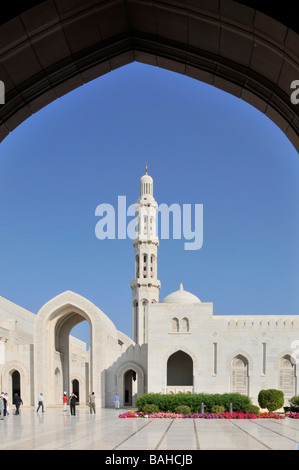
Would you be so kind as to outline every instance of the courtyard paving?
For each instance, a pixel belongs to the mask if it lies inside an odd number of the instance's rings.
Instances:
[[[299,438],[299,421],[288,418],[281,420],[225,420],[185,419],[118,419],[119,412],[113,409],[98,409],[96,415],[91,415],[88,408],[78,406],[76,416],[71,416],[68,409],[65,413],[61,408],[49,408],[43,413],[32,408],[23,407],[19,415],[14,415],[14,409],[4,421],[0,420],[0,450],[101,450],[118,451],[131,451],[148,450],[162,451],[167,450],[177,451],[196,450],[298,450]]]

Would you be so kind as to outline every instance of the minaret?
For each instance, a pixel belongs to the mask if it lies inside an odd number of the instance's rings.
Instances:
[[[157,278],[157,251],[159,244],[159,240],[156,233],[157,204],[153,196],[153,179],[148,175],[148,171],[146,166],[146,174],[140,178],[140,196],[135,204],[136,214],[136,236],[133,241],[135,260],[135,279],[131,281],[132,295],[132,332],[133,340],[138,344],[142,344],[147,343],[147,337],[148,305],[151,303],[159,302],[159,296],[160,282]]]

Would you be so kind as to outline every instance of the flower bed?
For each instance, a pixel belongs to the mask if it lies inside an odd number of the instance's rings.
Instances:
[[[259,413],[261,414],[257,415],[257,418],[263,418],[280,419],[284,419],[285,417],[285,415],[284,414],[280,414],[273,412],[265,412],[263,413]]]
[[[288,413],[287,416],[287,417],[295,419],[299,419],[299,413],[295,413],[291,412],[292,413]]]
[[[203,414],[197,413],[186,415],[168,412],[162,412],[154,413],[147,415],[141,412],[131,411],[126,412],[128,413],[119,414],[118,418],[136,418],[140,417],[145,418],[157,418],[164,419],[162,418],[175,419],[179,418],[188,419],[188,418],[195,419],[200,419],[198,418],[207,419],[261,419],[265,418],[278,419],[284,419],[286,415],[270,412],[262,413],[257,415],[257,414],[234,412],[231,413],[227,412],[219,414]],[[294,418],[299,418],[299,413],[297,413],[296,416],[287,416]]]
[[[145,417],[144,413],[135,411],[128,411],[128,412],[121,414],[118,415],[119,418],[130,418]]]

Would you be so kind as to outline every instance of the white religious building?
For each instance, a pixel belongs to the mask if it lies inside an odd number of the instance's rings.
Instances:
[[[47,406],[61,405],[63,391],[76,393],[81,404],[85,404],[91,391],[95,391],[98,406],[107,407],[113,406],[113,396],[117,391],[121,398],[121,406],[133,406],[137,397],[145,392],[176,393],[180,392],[213,393],[239,392],[248,395],[255,404],[260,389],[276,388],[284,392],[286,400],[298,393],[298,369],[294,352],[299,349],[299,315],[246,315],[219,316],[213,315],[213,302],[202,302],[197,296],[184,290],[183,285],[160,301],[159,297],[160,283],[157,274],[157,257],[159,241],[156,235],[157,204],[153,195],[153,180],[147,173],[140,179],[140,197],[137,202],[138,212],[137,235],[133,242],[134,252],[134,279],[131,283],[132,295],[132,339],[118,331],[108,316],[89,300],[71,291],[66,291],[48,301],[37,313],[33,313],[0,296],[0,392],[7,392],[10,398],[15,393],[20,393],[25,406],[35,405],[40,391],[44,394]],[[86,344],[70,335],[72,327],[86,319],[90,326],[90,348],[86,351]]]

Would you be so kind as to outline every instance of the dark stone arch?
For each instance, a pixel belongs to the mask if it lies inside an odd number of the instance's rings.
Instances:
[[[294,24],[292,11],[285,3],[275,10],[263,11],[257,2],[236,2],[225,0],[218,2],[169,0],[160,2],[148,2],[140,0],[123,0],[103,1],[45,0],[41,2],[31,2],[21,8],[16,15],[3,15],[8,19],[0,25],[0,79],[5,83],[5,104],[0,106],[0,140],[4,139],[10,132],[31,115],[57,98],[87,82],[133,61],[137,61],[168,69],[205,82],[239,97],[267,115],[284,132],[295,148],[299,150],[299,105],[291,102],[291,83],[299,78],[299,36]]]

